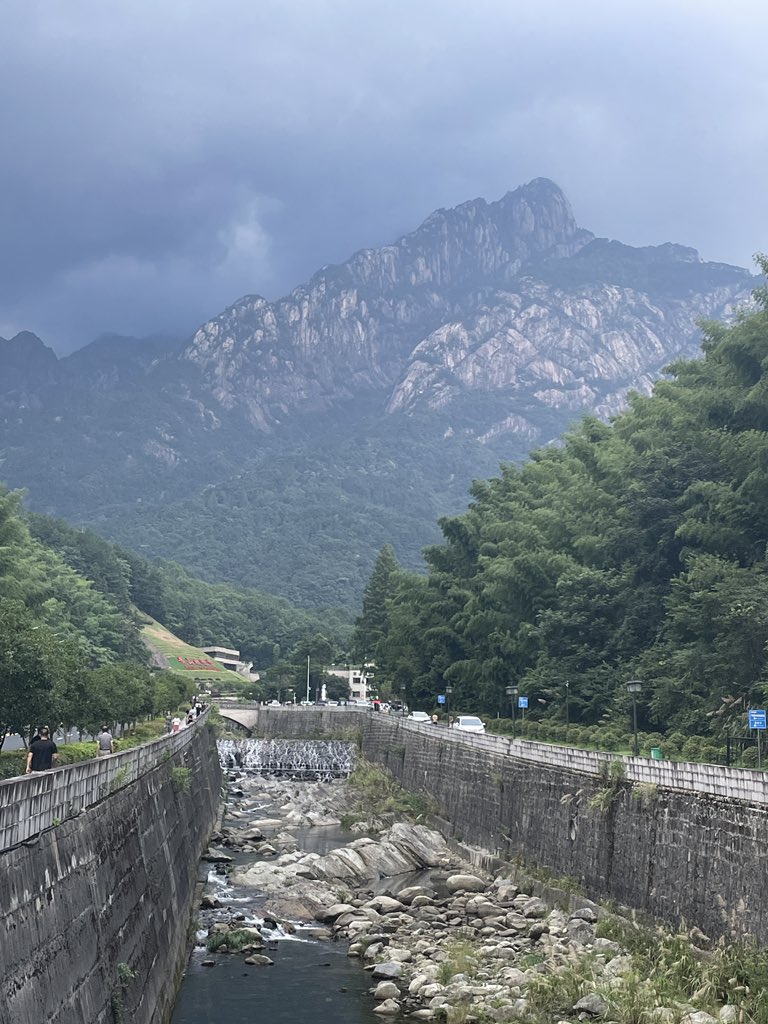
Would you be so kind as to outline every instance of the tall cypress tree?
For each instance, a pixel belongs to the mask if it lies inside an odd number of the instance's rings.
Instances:
[[[393,591],[393,575],[400,569],[392,545],[386,544],[380,551],[363,595],[362,615],[356,619],[353,646],[353,654],[356,660],[362,663],[376,660],[377,645],[388,636],[389,626],[387,602]]]

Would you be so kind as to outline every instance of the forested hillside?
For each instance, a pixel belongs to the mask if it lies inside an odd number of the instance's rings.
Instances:
[[[93,585],[125,609],[137,608],[159,621],[188,643],[198,646],[221,645],[238,649],[245,660],[253,660],[258,668],[266,668],[296,645],[301,639],[320,631],[339,649],[348,646],[352,631],[351,618],[347,613],[331,609],[310,611],[294,608],[287,600],[252,589],[205,582],[172,561],[151,562],[103,539],[91,531],[77,529],[62,520],[28,513],[27,520],[34,536],[59,554],[67,564],[93,581]]]
[[[92,729],[102,721],[129,721],[144,713],[164,711],[188,697],[188,686],[170,673],[150,673],[147,650],[139,635],[143,612],[154,616],[191,644],[217,644],[240,648],[245,656],[264,668],[307,636],[322,632],[334,649],[347,644],[351,628],[340,615],[299,612],[285,601],[254,592],[203,583],[173,563],[154,565],[119,548],[88,531],[77,530],[62,521],[23,512],[19,494],[0,489],[0,747],[8,731],[23,732],[42,721],[61,722]]]
[[[608,425],[588,417],[561,446],[537,450],[522,468],[505,467],[500,477],[473,485],[471,506],[465,514],[441,520],[444,542],[427,550],[428,576],[390,569],[378,582],[374,597],[386,610],[385,627],[369,606],[356,641],[376,658],[381,675],[406,688],[412,701],[427,702],[451,685],[453,706],[505,713],[509,706],[505,687],[512,684],[529,697],[529,715],[564,720],[567,703],[571,722],[611,721],[627,705],[626,680],[642,680],[639,708],[643,728],[714,734],[745,731],[744,709],[765,702],[768,675],[768,291],[757,291],[758,312],[743,315],[731,326],[706,324],[703,360],[677,362],[651,397],[634,396],[628,410]],[[366,622],[373,623],[370,645],[366,643]]]

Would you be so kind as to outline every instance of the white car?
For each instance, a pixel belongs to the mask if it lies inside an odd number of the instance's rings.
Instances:
[[[478,734],[485,734],[485,724],[476,716],[461,715],[456,718],[450,727],[458,730]]]
[[[421,711],[413,711],[407,716],[408,720],[422,723],[431,721],[431,716],[427,712]]]

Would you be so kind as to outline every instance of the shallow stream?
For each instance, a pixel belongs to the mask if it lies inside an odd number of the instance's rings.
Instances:
[[[201,928],[178,997],[170,1024],[284,1024],[371,1024],[382,1019],[372,1012],[375,1004],[370,992],[371,979],[358,960],[346,957],[347,945],[314,939],[308,934],[316,924],[297,928],[296,933],[288,936],[280,930],[264,933],[269,943],[263,951],[275,962],[269,966],[245,965],[243,955],[210,953],[204,945],[208,927],[216,920],[228,920],[233,913],[245,915],[244,924],[262,924],[260,908],[266,898],[254,890],[233,886],[228,877],[207,864],[205,893],[218,898],[222,905],[214,910],[197,910]],[[355,836],[338,826],[317,826],[291,829],[301,850],[324,854],[350,841]],[[237,864],[252,863],[260,859],[256,854],[232,854]],[[253,811],[254,821],[270,811],[263,805]],[[246,827],[249,821],[244,818],[227,824]],[[204,960],[214,960],[214,966],[203,966]],[[266,839],[271,831],[264,829]]]

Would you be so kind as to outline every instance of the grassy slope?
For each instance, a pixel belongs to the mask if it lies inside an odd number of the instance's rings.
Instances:
[[[225,682],[232,674],[225,668],[218,666],[200,649],[185,643],[156,621],[151,619],[141,628],[142,639],[149,649],[167,660],[169,670],[197,679]],[[197,665],[188,667],[177,659],[199,659],[217,667],[207,668]]]

